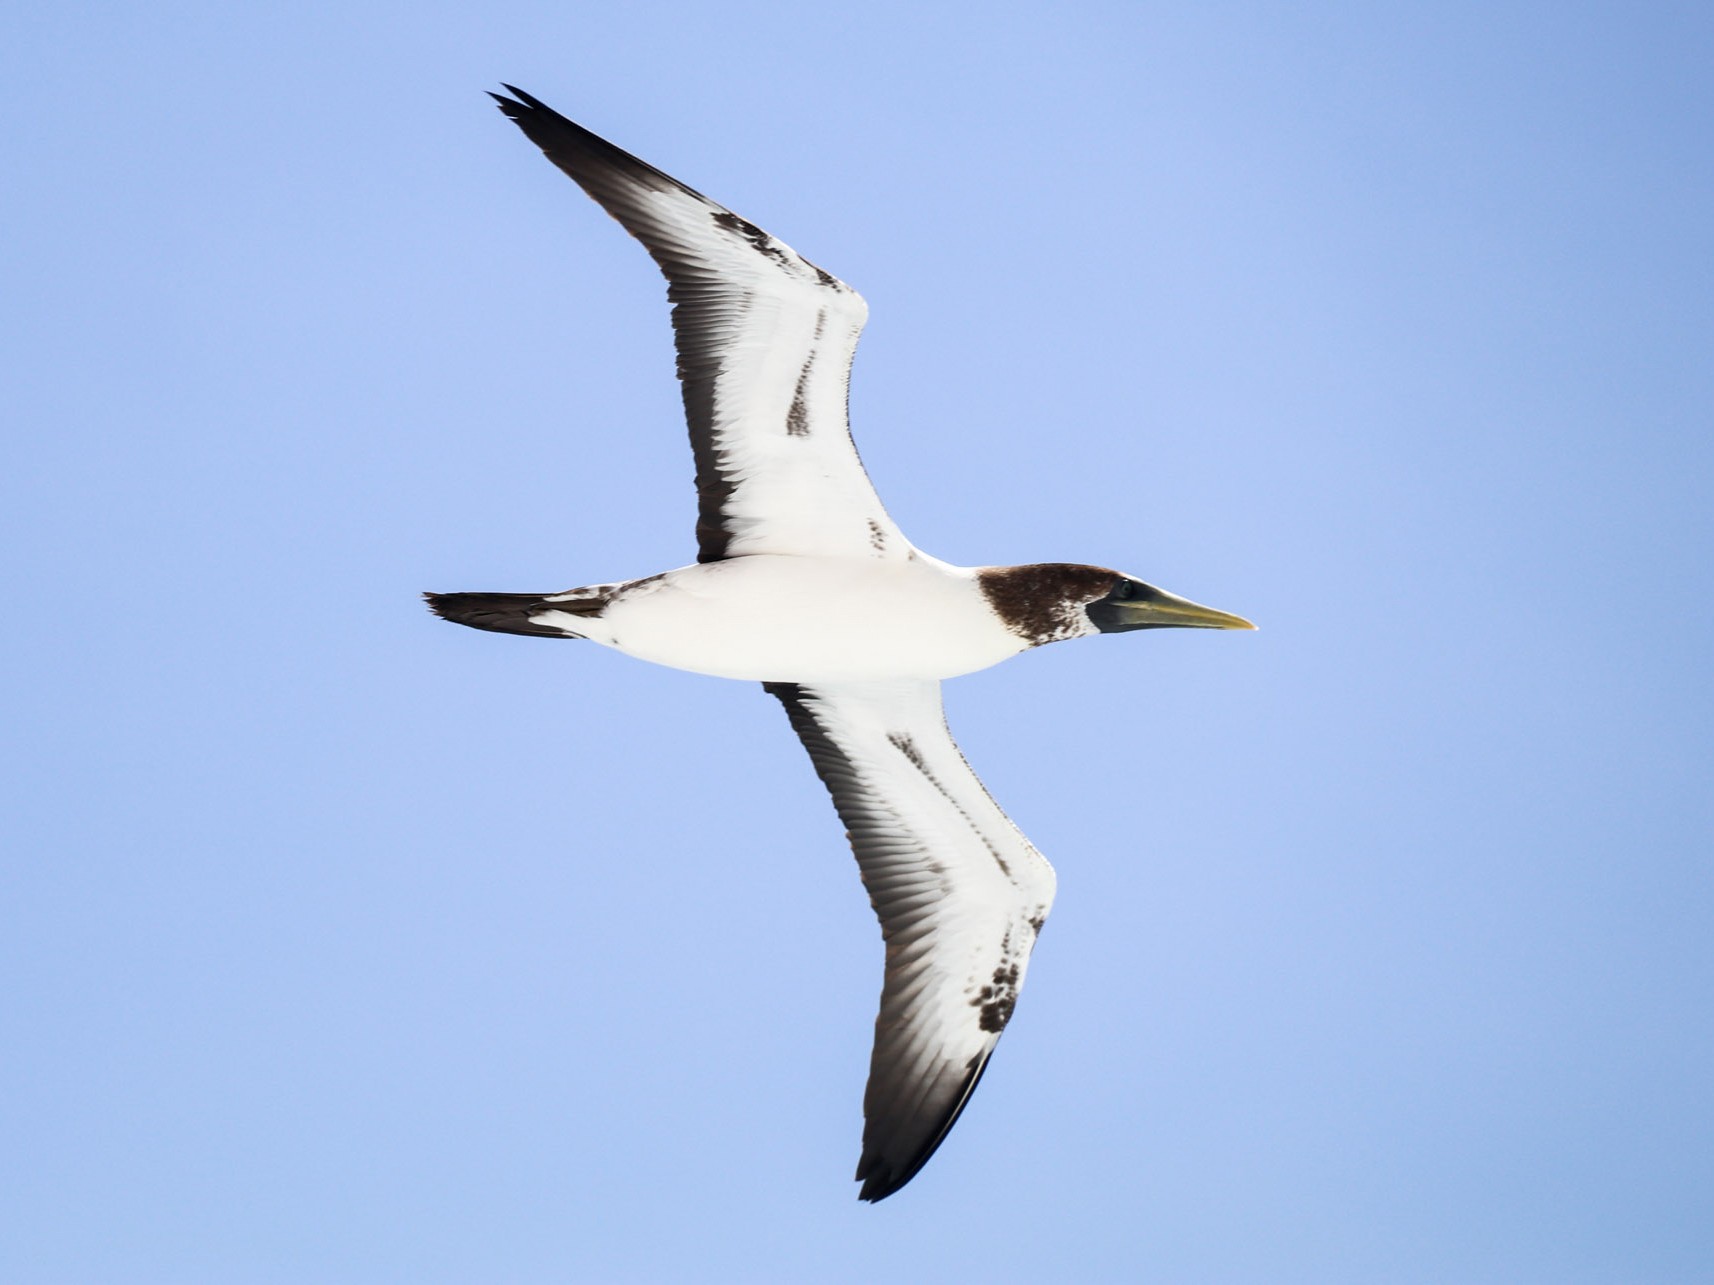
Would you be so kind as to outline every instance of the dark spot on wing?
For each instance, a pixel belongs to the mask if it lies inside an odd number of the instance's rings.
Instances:
[[[1015,993],[1008,992],[1000,998],[981,1007],[978,1026],[984,1031],[997,1033],[1003,1030],[1009,1021],[1015,1006]]]
[[[989,983],[983,986],[971,1004],[979,1009],[979,1025],[982,1030],[995,1033],[1003,1030],[1014,1011],[1020,978],[1020,969],[1016,962],[1006,958],[995,970]]]
[[[719,226],[743,236],[755,249],[788,269],[792,268],[794,256],[789,253],[765,231],[730,211],[720,210],[712,214],[713,221]]]
[[[904,734],[889,734],[888,740],[920,771],[932,781],[932,777],[929,773],[924,761],[912,738]]]
[[[983,569],[978,575],[978,582],[992,609],[1008,628],[1035,646],[1077,634],[1085,605],[1106,595],[1123,576],[1111,570],[1086,565],[1053,563]]]
[[[1027,921],[1034,934],[1039,935],[1045,922],[1045,915],[1040,912],[1035,915],[1030,917]]]
[[[869,530],[871,547],[877,552],[883,552],[886,546],[887,538],[884,529],[874,520],[870,519],[867,524]]]
[[[613,591],[609,595],[608,605],[631,596],[637,591],[664,579],[669,573],[663,572],[621,583],[613,587]]]
[[[793,400],[788,410],[786,421],[787,435],[805,437],[810,435],[807,406],[807,387],[814,364],[815,354],[813,350],[801,371],[795,388]]]
[[[923,756],[911,736],[901,733],[888,733],[888,739],[954,809],[988,851],[1004,875],[1009,879],[1011,875],[1010,867],[989,837],[974,821],[953,795],[937,778],[927,765]]]
[[[814,273],[820,286],[848,293],[848,288],[829,272],[788,250],[762,229],[730,211],[720,210],[712,213],[713,221],[723,228],[741,235],[759,252],[795,273],[799,266],[807,268]],[[817,337],[821,333],[818,324]]]

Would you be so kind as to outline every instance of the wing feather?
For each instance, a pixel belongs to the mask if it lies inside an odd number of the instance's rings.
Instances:
[[[860,1199],[879,1201],[909,1182],[944,1140],[973,1092],[1015,1005],[1035,939],[1055,894],[1053,870],[996,805],[969,768],[945,727],[938,682],[905,682],[827,685],[764,684],[783,705],[845,825],[886,944],[886,968],[865,1103]]]
[[[522,90],[506,86],[511,98],[493,94],[501,109],[552,161],[644,245],[667,279],[680,377],[696,470],[699,562],[758,553],[905,558],[912,548],[880,504],[851,440],[846,407],[850,367],[868,308],[859,294],[750,222],[564,117]]]

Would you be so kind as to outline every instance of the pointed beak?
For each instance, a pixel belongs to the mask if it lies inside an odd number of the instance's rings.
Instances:
[[[1243,630],[1253,630],[1257,627],[1247,619],[1195,603],[1158,590],[1155,596],[1109,604],[1124,629],[1180,627]]]

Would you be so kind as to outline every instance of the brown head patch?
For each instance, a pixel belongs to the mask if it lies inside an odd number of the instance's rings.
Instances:
[[[1010,630],[1036,645],[1080,634],[1079,619],[1086,605],[1105,596],[1124,577],[1115,571],[1087,565],[1056,563],[982,569],[978,574],[978,583],[993,610]]]

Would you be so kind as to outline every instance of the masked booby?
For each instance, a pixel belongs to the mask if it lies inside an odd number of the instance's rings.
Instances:
[[[1253,629],[1245,619],[1187,601],[1119,572],[1086,564],[956,567],[915,548],[886,513],[860,461],[846,419],[848,373],[868,309],[859,293],[756,226],[509,85],[494,100],[536,146],[645,247],[666,277],[698,497],[697,562],[659,575],[553,593],[428,593],[430,608],[446,619],[483,630],[592,641],[667,667],[759,683],[783,705],[844,825],[885,941],[885,973],[864,1107],[859,1199],[878,1202],[909,1182],[942,1142],[965,1106],[1014,1010],[1035,942],[1054,899],[1055,872],[988,795],[948,733],[939,683],[1051,641],[1161,627]]]

